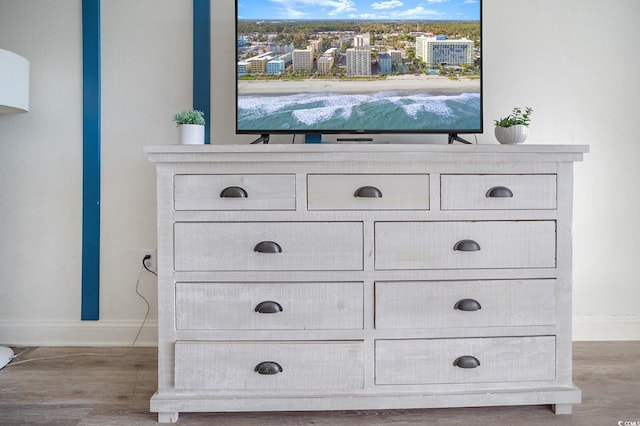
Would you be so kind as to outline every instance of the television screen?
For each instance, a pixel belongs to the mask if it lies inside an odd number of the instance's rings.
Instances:
[[[250,134],[302,133],[449,133],[482,133],[481,16],[481,0],[236,0],[237,72],[236,87],[237,133]]]

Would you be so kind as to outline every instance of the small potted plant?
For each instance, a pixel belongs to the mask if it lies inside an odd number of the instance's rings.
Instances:
[[[204,144],[205,125],[204,114],[202,111],[192,109],[183,111],[174,115],[173,119],[176,123],[179,133],[179,144]]]
[[[523,110],[519,107],[515,107],[510,115],[495,121],[495,136],[498,141],[503,144],[516,144],[524,142],[528,135],[528,127],[531,120],[532,108],[528,107]]]

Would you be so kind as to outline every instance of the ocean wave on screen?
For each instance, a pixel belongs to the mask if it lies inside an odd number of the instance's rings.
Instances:
[[[479,94],[464,93],[457,95],[437,95],[421,94],[399,95],[395,94],[387,97],[388,100],[401,107],[410,118],[419,119],[420,113],[432,114],[444,119],[450,118],[457,112],[452,106],[456,104],[473,104],[475,99],[479,99]]]
[[[296,110],[291,112],[297,121],[308,126],[312,126],[328,120],[332,118],[338,117],[344,120],[348,120],[351,115],[351,108],[339,105],[334,106],[330,106]]]
[[[376,92],[377,93],[359,94],[314,93],[292,95],[242,96],[238,98],[238,127],[246,130],[257,129],[285,130],[294,129],[313,129],[317,130],[330,129],[370,129],[425,130],[443,128],[474,128],[479,118],[480,98],[479,93],[466,93],[450,95],[434,95],[426,93]]]
[[[299,101],[292,109],[292,113],[296,120],[305,125],[310,126],[331,120],[343,121],[346,122],[351,119],[354,109],[370,100],[370,96],[364,95],[344,95],[328,93],[319,95],[317,94],[307,96],[304,101]]]
[[[253,119],[268,115],[273,114],[287,108],[291,105],[292,99],[288,97],[278,96],[244,96],[238,98],[238,112],[242,112],[246,119]],[[301,98],[300,94],[294,97]]]

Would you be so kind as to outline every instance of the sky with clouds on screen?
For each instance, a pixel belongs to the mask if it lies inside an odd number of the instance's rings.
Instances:
[[[238,0],[238,14],[241,19],[352,19],[414,20],[479,20],[480,16],[479,0],[314,0]]]

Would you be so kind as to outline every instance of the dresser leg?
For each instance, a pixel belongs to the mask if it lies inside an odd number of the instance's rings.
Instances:
[[[175,423],[177,422],[179,417],[179,413],[177,412],[159,412],[158,415],[158,423]]]
[[[552,409],[556,415],[567,414],[571,414],[572,412],[572,405],[570,404],[555,404],[551,406]]]

